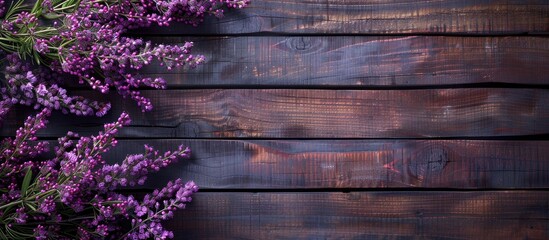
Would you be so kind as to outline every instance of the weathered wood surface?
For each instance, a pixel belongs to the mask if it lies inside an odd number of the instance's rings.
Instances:
[[[168,71],[162,67],[148,67],[142,72],[151,77],[163,76],[167,81],[170,88],[240,86],[269,86],[274,87],[301,86],[355,86],[389,86],[394,87],[488,83],[549,84],[549,70],[546,66],[549,61],[549,39],[541,37],[453,37],[427,36],[402,37],[346,36],[329,37],[321,36],[302,37],[237,37],[221,38],[217,37],[183,38],[178,37],[148,38],[154,42],[175,44],[191,41],[195,42],[194,53],[204,54],[208,60],[206,64],[196,69],[184,72],[180,70]]]
[[[370,188],[467,188],[475,189],[490,188],[543,188],[549,185],[549,141],[489,141],[465,140],[279,140],[173,140],[123,140],[104,157],[111,162],[120,162],[128,154],[138,154],[143,152],[143,145],[148,144],[162,151],[174,150],[181,144],[191,147],[193,153],[191,159],[182,160],[170,167],[150,177],[148,187],[158,187],[173,179],[180,178],[194,181],[204,189],[310,189],[343,188],[347,189]]]
[[[141,72],[149,76],[164,76],[172,88],[199,88],[191,90],[143,91],[154,102],[155,111],[143,114],[132,102],[116,97],[103,98],[115,103],[111,115],[101,118],[54,115],[48,128],[38,135],[45,137],[57,137],[70,130],[86,134],[97,133],[102,123],[114,120],[123,109],[130,112],[134,123],[120,132],[124,140],[106,156],[110,160],[120,160],[127,154],[141,152],[141,144],[148,143],[162,150],[173,149],[182,142],[194,150],[194,156],[152,176],[146,188],[157,187],[174,178],[194,180],[206,191],[197,193],[186,211],[179,211],[169,225],[180,239],[549,239],[549,93],[549,67],[549,0],[490,0],[390,1],[342,0],[254,0],[249,8],[230,12],[221,20],[210,18],[199,29],[175,24],[171,28],[141,29],[131,34],[158,42],[180,43],[188,39],[196,42],[195,53],[205,54],[209,62],[193,71],[168,73],[161,68],[150,67]],[[0,131],[3,136],[12,135],[29,111],[12,111]],[[521,84],[520,88],[483,88],[499,86],[491,83]],[[518,140],[513,137],[544,135],[536,140]],[[468,137],[515,139],[511,140],[473,140]],[[97,98],[96,92],[82,91],[84,95]],[[448,85],[477,88],[444,89]],[[326,90],[288,89],[312,87]],[[495,191],[486,189],[516,189],[523,190]],[[453,140],[420,139],[439,137]]]
[[[489,191],[487,192],[361,192],[339,193],[332,192],[300,193],[198,193],[186,210],[176,213],[175,219],[169,223],[170,227],[178,237],[187,239],[547,239],[549,235],[549,192],[545,191]]]
[[[197,28],[186,26],[182,24],[174,24],[169,28],[158,28],[135,31],[139,34],[235,34],[258,33],[294,34],[303,34],[307,33],[316,34],[520,34],[525,33],[536,34],[549,32],[549,5],[547,0],[531,0],[527,1],[513,0],[443,0],[439,1],[415,0],[372,1],[354,0],[253,0],[251,5],[246,9],[228,12],[225,18],[220,20],[210,17],[204,24]]]
[[[549,134],[549,89],[539,89],[475,88],[469,89],[378,90],[311,90],[289,89],[233,89],[219,90],[213,89],[150,91],[144,91],[144,96],[151,98],[155,108],[152,112],[142,113],[131,100],[123,101],[117,96],[109,100],[115,103],[111,114],[103,118],[88,117],[84,118],[58,116],[52,119],[53,123],[61,123],[39,132],[39,136],[59,136],[69,130],[87,134],[99,131],[102,122],[113,121],[122,110],[128,111],[133,118],[132,125],[121,130],[121,136],[144,138],[238,138],[242,137],[261,138],[418,138],[429,137],[489,137]],[[13,111],[0,131],[4,135],[14,135],[16,125],[21,122],[25,115],[15,116],[22,111]],[[91,96],[98,93],[87,92]]]

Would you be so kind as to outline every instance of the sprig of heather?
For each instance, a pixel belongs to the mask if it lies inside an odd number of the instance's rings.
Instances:
[[[92,115],[103,116],[111,108],[110,103],[103,103],[95,101],[91,101],[81,96],[72,96],[67,93],[67,90],[59,86],[63,83],[60,78],[61,75],[51,71],[47,68],[39,67],[32,68],[33,66],[27,62],[22,61],[17,54],[13,53],[6,56],[6,66],[4,72],[4,78],[6,82],[0,89],[1,97],[4,107],[0,109],[0,116],[5,115],[11,106],[18,104],[32,106],[36,109],[43,108],[49,108],[62,111],[64,113],[70,113],[78,115]]]
[[[120,95],[133,99],[143,111],[152,110],[152,105],[150,100],[142,96],[138,89],[144,87],[162,89],[166,87],[166,82],[161,78],[144,78],[139,76],[138,71],[147,65],[157,62],[170,70],[174,68],[194,68],[205,61],[204,56],[191,53],[193,42],[187,42],[180,45],[156,45],[139,38],[124,36],[127,30],[155,25],[166,26],[175,21],[182,22],[196,26],[208,15],[222,17],[225,10],[229,8],[242,8],[248,4],[249,0],[83,0],[38,0],[32,8],[19,1],[6,11],[0,29],[0,48],[8,53],[17,53],[22,60],[35,65],[39,68],[46,67],[59,74],[74,76],[80,84],[85,84],[102,93],[107,93],[111,89],[115,89]],[[3,93],[18,103],[43,105],[34,97],[25,96],[25,91],[32,87],[34,92],[38,92],[38,86],[26,84],[31,81],[24,74],[20,73],[21,77],[11,81],[4,79],[2,86],[18,85],[12,91]],[[88,108],[76,111],[64,111],[89,115],[93,114],[102,115],[105,109],[106,104],[97,105],[87,100]],[[60,88],[59,83],[55,80],[44,76],[43,83],[56,89]],[[74,97],[79,101],[84,101],[79,97]]]
[[[50,110],[46,108],[34,117],[28,117],[24,123],[24,126],[18,129],[14,138],[4,138],[0,143],[0,189],[9,188],[15,184],[22,173],[22,170],[33,165],[34,163],[28,160],[36,157],[42,153],[48,151],[48,142],[43,141],[39,142],[34,142],[37,140],[36,133],[40,129],[44,128],[47,123],[46,119],[50,114]],[[13,196],[17,196],[18,189],[13,189]],[[4,201],[8,196],[4,195],[3,194],[0,201]]]
[[[160,239],[173,238],[173,233],[162,227],[162,221],[171,218],[175,210],[185,208],[185,204],[191,201],[191,195],[199,190],[193,181],[185,183],[180,179],[170,182],[163,188],[146,195],[140,200],[133,196],[117,192],[121,187],[145,184],[147,175],[173,163],[179,158],[188,158],[191,152],[188,148],[181,146],[175,151],[161,154],[149,146],[145,146],[145,154],[128,155],[121,164],[107,164],[102,155],[117,144],[114,136],[120,128],[130,123],[130,117],[124,112],[117,121],[104,126],[104,130],[92,137],[81,137],[71,132],[59,139],[53,158],[47,159],[38,157],[49,149],[46,142],[36,142],[36,131],[45,127],[50,110],[45,107],[40,113],[27,119],[14,138],[3,139],[0,149],[0,222],[7,227],[0,229],[0,238],[17,239],[25,238],[48,239],[146,239],[151,238]]]

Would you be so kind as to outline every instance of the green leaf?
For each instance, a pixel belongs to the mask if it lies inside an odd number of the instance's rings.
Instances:
[[[25,202],[25,205],[33,211],[37,211],[36,207],[32,204],[28,202]]]
[[[26,192],[30,184],[32,177],[32,171],[31,167],[29,167],[26,174],[25,175],[22,184],[21,193],[22,195],[26,195]]]
[[[4,19],[8,19],[13,15],[19,11],[21,10],[23,4],[23,0],[19,0],[15,3],[12,1],[8,10],[4,15]]]
[[[39,65],[41,64],[41,59],[39,54],[35,51],[33,51],[33,54],[35,62]]]
[[[44,18],[52,20],[52,19],[56,19],[60,18],[64,16],[63,14],[50,13],[47,13],[43,14],[43,16]]]
[[[1,230],[3,229],[0,229],[0,239],[8,239],[7,235]]]
[[[16,237],[12,232],[12,230],[8,227],[7,223],[5,226],[6,232],[9,236],[9,237],[5,239],[16,239]]]
[[[42,9],[43,0],[37,0],[34,5],[31,11],[31,12],[34,16],[39,17],[42,12],[43,7]]]

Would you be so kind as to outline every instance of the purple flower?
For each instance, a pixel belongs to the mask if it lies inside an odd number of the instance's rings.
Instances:
[[[47,198],[43,199],[38,210],[40,210],[38,211],[47,215],[52,215],[55,211],[56,205],[53,197],[51,196],[49,197],[45,197]]]
[[[123,112],[116,122],[105,124],[104,130],[93,136],[81,137],[71,132],[58,140],[58,145],[55,149],[55,156],[51,159],[36,158],[37,154],[45,151],[46,145],[38,143],[31,144],[38,130],[45,127],[46,119],[50,111],[46,108],[36,115],[29,117],[13,139],[6,138],[0,146],[2,160],[0,164],[3,169],[12,169],[13,173],[5,174],[0,179],[0,186],[9,191],[0,194],[0,205],[19,201],[24,198],[36,207],[30,207],[24,204],[3,212],[0,216],[3,222],[11,224],[13,229],[27,229],[34,224],[34,230],[28,233],[39,239],[48,236],[66,237],[65,233],[85,239],[112,237],[124,237],[129,239],[142,238],[155,238],[160,239],[173,237],[172,233],[163,228],[161,221],[172,218],[175,210],[184,208],[198,188],[193,181],[185,183],[180,179],[168,183],[165,187],[147,195],[141,200],[115,192],[119,187],[135,184],[143,184],[149,174],[169,165],[179,158],[188,158],[191,152],[188,148],[181,146],[175,151],[162,153],[145,144],[145,154],[128,155],[120,164],[107,165],[101,155],[116,144],[114,136],[121,127],[130,123],[129,115]],[[27,169],[31,169],[33,177],[28,189],[21,193],[23,179],[27,174]],[[131,231],[121,234],[129,230],[124,228],[119,224],[126,221],[132,222]]]
[[[103,224],[99,224],[101,225],[98,225],[95,232],[99,235],[104,237],[108,235],[108,227],[105,225]]]
[[[48,52],[49,50],[48,43],[47,45],[47,40],[43,39],[37,39],[35,44],[34,47],[35,51],[36,51],[41,54],[44,54]]]
[[[48,232],[45,227],[39,224],[39,225],[35,226],[37,227],[33,230],[34,232],[34,237],[38,240],[44,240],[48,239]]]
[[[15,222],[21,224],[25,224],[28,217],[28,216],[25,212],[26,209],[23,207],[21,207],[16,210],[16,214],[14,218]]]
[[[135,214],[139,217],[143,216],[148,213],[149,210],[148,209],[146,206],[142,206],[135,209]]]
[[[183,146],[174,151],[161,153],[146,144],[144,153],[129,155],[119,163],[107,165],[102,155],[117,144],[116,135],[121,127],[131,124],[128,114],[122,113],[116,122],[105,124],[104,129],[96,135],[83,137],[71,132],[59,139],[51,158],[41,155],[49,150],[48,142],[38,141],[37,132],[46,126],[48,117],[52,110],[83,116],[104,116],[111,107],[110,103],[102,103],[71,94],[65,87],[72,80],[105,94],[112,90],[125,97],[133,99],[144,112],[152,109],[151,101],[139,92],[143,87],[161,89],[166,88],[166,81],[161,78],[144,78],[139,76],[139,70],[153,63],[159,63],[169,70],[175,68],[193,68],[205,62],[204,56],[192,53],[193,42],[176,45],[157,44],[124,35],[128,30],[155,25],[166,26],[175,20],[197,26],[207,14],[221,17],[227,8],[240,8],[249,4],[248,0],[153,0],[108,2],[83,0],[73,4],[61,4],[49,0],[45,0],[33,8],[42,11],[40,17],[25,7],[9,11],[12,16],[1,22],[6,39],[10,39],[1,52],[4,76],[0,81],[0,122],[14,104],[20,104],[35,108],[39,113],[26,119],[13,138],[4,138],[0,145],[0,168],[8,171],[0,171],[0,188],[6,189],[0,193],[0,206],[11,205],[0,211],[0,219],[14,233],[39,239],[70,239],[76,237],[83,239],[119,238],[134,239],[159,239],[174,238],[173,233],[162,227],[162,221],[173,217],[175,210],[184,208],[198,188],[194,182],[184,182],[180,179],[168,182],[166,186],[139,199],[118,191],[121,187],[145,184],[149,175],[183,158],[190,157],[190,149]],[[0,16],[6,12],[5,1],[0,0]],[[38,18],[45,16],[53,19],[46,21]]]
[[[138,38],[123,37],[128,30],[152,25],[167,26],[173,21],[182,22],[196,26],[201,23],[206,15],[222,17],[225,8],[241,8],[249,4],[249,0],[200,0],[120,1],[108,4],[89,0],[80,1],[69,10],[66,5],[52,4],[51,0],[41,2],[42,11],[58,17],[49,24],[39,21],[35,15],[25,11],[17,13],[15,19],[3,21],[3,29],[11,31],[10,37],[14,39],[26,39],[27,34],[34,37],[33,49],[34,53],[26,51],[10,55],[25,47],[13,42],[6,43],[13,45],[13,50],[8,49],[7,79],[3,96],[9,96],[13,104],[33,105],[37,108],[47,107],[78,115],[93,115],[102,116],[111,107],[78,97],[68,96],[59,79],[73,79],[102,93],[106,93],[113,88],[122,96],[132,98],[145,112],[153,109],[150,100],[142,96],[138,89],[144,87],[162,89],[166,87],[165,81],[159,78],[152,79],[138,77],[137,70],[152,63],[155,59],[169,70],[178,67],[194,68],[205,61],[204,56],[191,53],[192,41],[181,45],[156,45]],[[32,89],[21,90],[17,86],[23,86],[31,82]],[[41,74],[27,75],[32,72],[40,70]],[[18,58],[19,54],[25,56],[26,62]],[[30,93],[38,93],[36,97]]]

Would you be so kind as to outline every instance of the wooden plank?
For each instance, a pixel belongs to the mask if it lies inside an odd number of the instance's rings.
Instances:
[[[324,192],[310,193],[197,193],[186,210],[177,212],[168,227],[174,230],[176,238],[203,239],[547,239],[549,235],[549,191],[475,192],[418,192],[372,192],[328,193]]]
[[[59,115],[53,118],[52,123],[63,122],[40,132],[39,136],[58,136],[70,130],[86,134],[100,131],[101,122],[113,121],[123,110],[128,111],[133,118],[132,125],[121,130],[121,136],[144,138],[239,138],[243,137],[258,138],[419,138],[430,137],[489,137],[545,134],[549,133],[549,89],[539,89],[475,88],[471,89],[376,90],[316,90],[294,89],[231,89],[221,90],[209,89],[187,90],[143,91],[144,96],[151,98],[155,108],[152,112],[142,113],[131,100],[124,101],[117,96],[110,99],[114,104],[111,114],[103,118],[68,118]],[[1,131],[3,135],[13,135],[15,128],[26,116],[19,111],[12,111]],[[93,98],[98,93],[92,92],[81,92]]]
[[[416,86],[485,83],[548,84],[549,68],[545,67],[549,59],[549,40],[541,37],[488,37],[484,38],[419,36],[411,37],[374,37],[341,36],[337,37],[242,37],[220,38],[215,37],[187,38],[174,37],[148,38],[154,42],[177,44],[186,41],[196,42],[194,52],[206,55],[208,62],[197,69],[188,71],[176,70],[169,72],[163,67],[149,67],[144,69],[144,75],[152,77],[163,76],[167,81],[170,88],[182,88],[193,86],[298,86]]]
[[[174,23],[171,28],[157,28],[135,31],[139,34],[230,34],[264,33],[291,34],[321,33],[330,34],[520,34],[525,33],[536,34],[549,32],[549,5],[547,0],[531,0],[527,1],[511,0],[443,0],[437,1],[415,0],[369,1],[359,0],[253,0],[251,5],[245,9],[227,12],[226,17],[220,20],[210,17],[201,26],[196,28]]]
[[[364,188],[480,188],[545,188],[549,186],[549,141],[491,141],[467,140],[279,140],[120,140],[118,146],[104,156],[112,162],[120,162],[128,154],[137,154],[143,152],[143,145],[148,144],[162,151],[174,150],[181,144],[191,147],[193,153],[191,159],[181,161],[149,178],[148,187],[158,187],[170,180],[178,178],[194,180],[203,189],[310,189],[345,188],[349,189]]]

